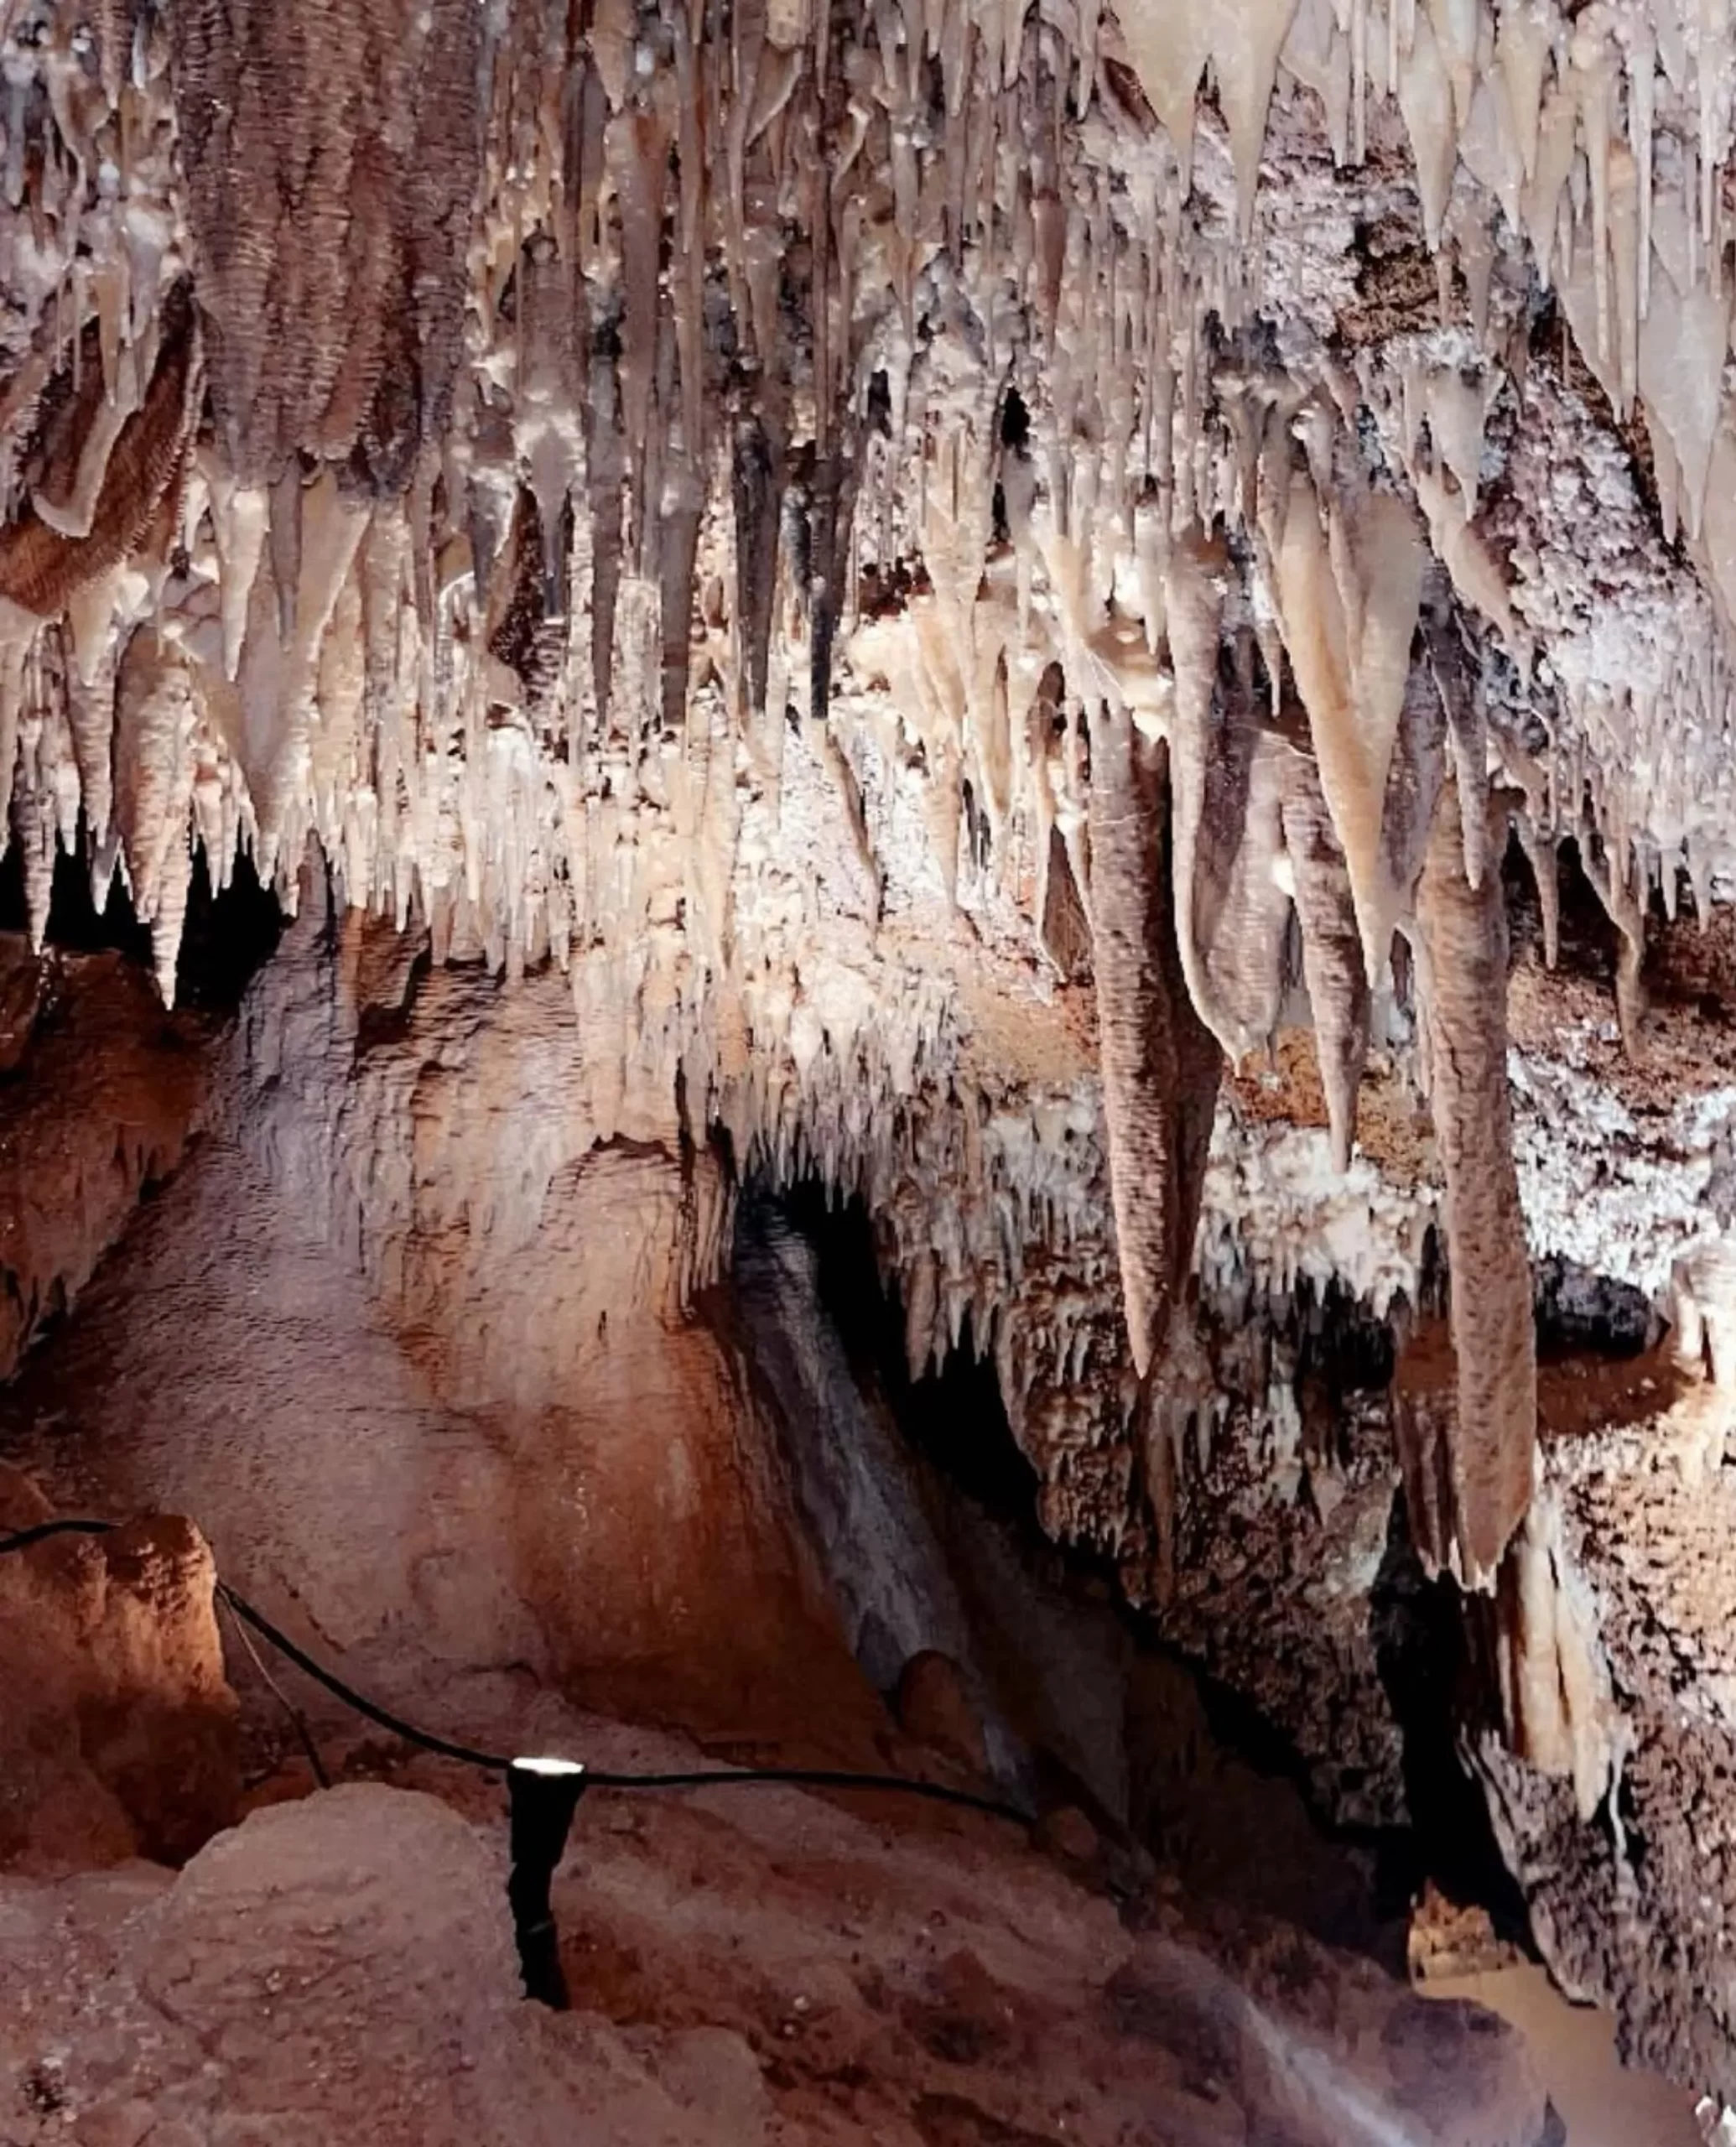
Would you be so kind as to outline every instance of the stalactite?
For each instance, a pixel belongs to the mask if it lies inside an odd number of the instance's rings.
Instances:
[[[1333,827],[1312,757],[1292,750],[1286,758],[1282,814],[1283,831],[1331,1136],[1334,1168],[1341,1172],[1349,1168],[1355,1134],[1358,1098],[1370,1044],[1370,1000],[1348,870]]]
[[[1429,1099],[1444,1177],[1446,1238],[1452,1281],[1450,1333],[1454,1369],[1450,1426],[1434,1430],[1440,1453],[1432,1465],[1407,1458],[1406,1471],[1434,1479],[1435,1555],[1468,1588],[1489,1589],[1531,1496],[1536,1429],[1536,1373],[1531,1269],[1511,1147],[1505,1019],[1507,933],[1498,876],[1490,872],[1475,891],[1466,879],[1459,801],[1451,783],[1442,789],[1416,896],[1417,989],[1427,1021]]]
[[[1260,861],[1276,852],[1277,761],[1218,694],[1251,632],[1277,709],[1286,662],[1309,720],[1375,980],[1406,888],[1387,811],[1410,681],[1410,594],[1429,534],[1428,645],[1463,793],[1493,740],[1475,664],[1486,626],[1521,668],[1547,652],[1546,717],[1574,726],[1617,659],[1583,616],[1568,638],[1546,617],[1558,569],[1485,519],[1489,411],[1525,390],[1507,281],[1521,222],[1598,377],[1645,407],[1666,516],[1678,512],[1728,609],[1736,581],[1718,458],[1725,296],[1711,268],[1710,163],[1684,177],[1669,162],[1687,110],[1723,154],[1712,80],[1722,45],[1629,23],[1619,53],[1599,18],[1565,34],[1541,0],[1483,23],[1464,5],[1337,9],[1271,0],[1234,22],[1206,2],[1056,24],[985,7],[884,7],[848,27],[808,7],[688,16],[657,38],[619,6],[558,20],[528,5],[325,8],[315,34],[196,0],[120,38],[106,9],[88,65],[43,75],[46,155],[10,175],[37,232],[14,310],[33,325],[0,407],[9,517],[0,523],[0,594],[66,626],[87,686],[100,642],[150,618],[240,694],[238,826],[264,856],[305,827],[341,845],[355,898],[408,904],[463,880],[465,913],[512,921],[502,946],[569,947],[600,827],[627,810],[607,749],[662,730],[677,749],[642,792],[683,791],[723,765],[699,698],[720,684],[774,782],[783,706],[825,717],[867,581],[917,616],[938,566],[929,502],[949,493],[958,550],[944,600],[959,696],[950,739],[923,739],[944,876],[967,781],[1001,869],[1030,839],[1032,934],[1043,933],[1053,829],[1086,903],[1083,794],[1058,756],[1015,751],[1018,695],[1049,661],[1125,701],[1175,752],[1183,962],[1201,1011],[1239,1055],[1271,1032],[1286,912]],[[1403,320],[1349,366],[1319,340],[1349,289],[1318,302],[1260,176],[1273,81],[1312,85],[1285,128],[1323,125],[1351,195],[1370,133],[1412,140],[1427,241],[1456,250],[1473,321],[1423,349]],[[306,639],[303,521],[326,470],[348,496],[402,497],[410,528],[399,595],[415,611],[388,637],[379,583],[366,594],[365,736],[310,772],[327,654]],[[182,361],[185,264],[211,368],[208,398],[188,353],[189,418],[200,433],[177,529],[112,586],[143,528],[107,533]],[[1650,747],[1676,681],[1649,681],[1627,824],[1698,810],[1678,765]],[[1185,531],[1224,517],[1217,614],[1190,620]],[[534,632],[504,622],[530,587],[512,533],[528,490],[542,554]],[[75,707],[92,829],[106,816],[91,704]],[[1716,706],[1715,665],[1695,652],[1677,666],[1696,708]],[[1138,185],[1110,183],[1107,138],[1141,144]],[[284,663],[314,682],[289,717],[267,675]],[[514,798],[511,839],[481,834],[483,797]],[[507,733],[531,741],[536,776],[502,782]],[[996,480],[1011,564],[1003,584],[989,510]],[[1021,380],[1017,440],[992,439],[1008,390]],[[100,176],[112,140],[123,149],[122,194]],[[315,610],[352,616],[338,587]]]
[[[1221,1054],[1188,997],[1176,944],[1172,889],[1170,784],[1165,755],[1140,737],[1126,715],[1099,703],[1090,723],[1091,925],[1104,1105],[1122,1288],[1132,1361],[1142,1380],[1162,1353],[1171,1313],[1191,1263],[1213,1105],[1221,1070]]]
[[[1560,934],[1560,887],[1557,850],[1554,839],[1538,833],[1528,811],[1516,816],[1515,825],[1523,850],[1532,871],[1538,897],[1546,965],[1551,972],[1558,964]]]
[[[1268,1042],[1276,1026],[1282,990],[1281,956],[1289,905],[1271,871],[1278,845],[1278,748],[1260,728],[1245,658],[1235,687],[1219,686],[1219,655],[1227,561],[1222,547],[1191,531],[1172,547],[1164,595],[1164,614],[1176,682],[1170,736],[1174,819],[1176,929],[1187,985],[1197,1011],[1233,1060]]]
[[[167,1005],[174,1001],[176,960],[190,884],[188,829],[195,772],[194,735],[200,719],[192,674],[184,658],[148,627],[133,635],[120,667],[116,699],[115,820],[128,861],[134,911],[151,928],[160,987]]]
[[[1338,1173],[1354,1175],[1359,1089],[1396,927],[1415,928],[1429,1088],[1448,1173],[1455,1358],[1431,1445],[1406,1453],[1436,1560],[1486,1583],[1529,1484],[1523,1266],[1502,1131],[1499,850],[1485,808],[1491,767],[1522,782],[1552,959],[1554,841],[1594,824],[1622,954],[1623,1028],[1638,1029],[1641,864],[1683,858],[1698,893],[1728,877],[1736,439],[1725,395],[1728,36],[1719,11],[1566,14],[1549,0],[1161,4],[1024,12],[988,0],[665,9],[446,0],[120,10],[102,0],[89,60],[38,79],[33,47],[8,50],[0,389],[0,778],[40,930],[57,853],[89,838],[93,885],[125,871],[170,992],[194,840],[221,885],[244,849],[288,901],[310,835],[353,905],[428,921],[437,958],[568,966],[597,1131],[663,1138],[679,1074],[685,1134],[724,1124],[742,1153],[871,1178],[908,1132],[909,1099],[949,1063],[936,1003],[978,958],[1078,1012],[1094,988],[1125,1322],[1139,1374],[1150,1469],[1158,1505],[1188,1413],[1193,1331],[1171,1318],[1186,1286],[1221,1054],[1258,1052],[1285,1019],[1298,936]],[[912,1357],[971,1325],[1069,1433],[1121,1377],[1111,1248],[1040,1341],[1013,1333],[986,1254],[928,1245],[911,1302]],[[1635,408],[1651,441],[1661,543],[1609,414]],[[997,1224],[1011,1246],[1055,1188],[1023,1177]],[[1558,294],[1561,352],[1540,351],[1538,283]],[[1063,1130],[1097,1141],[1094,1094]]]
[[[91,677],[86,678],[63,645],[63,668],[69,719],[84,812],[93,843],[101,845],[107,836],[113,803],[112,745],[115,724],[116,670],[115,650],[107,632],[104,632]]]
[[[1299,470],[1292,479],[1276,571],[1286,647],[1309,719],[1323,789],[1349,870],[1368,974],[1377,985],[1384,977],[1401,897],[1385,851],[1383,832],[1385,793],[1410,672],[1410,650],[1421,600],[1424,555],[1411,517],[1402,503],[1386,494],[1334,499],[1323,511],[1308,478]]]
[[[1477,891],[1490,867],[1488,816],[1484,808],[1488,786],[1486,718],[1477,690],[1469,678],[1449,611],[1438,598],[1430,605],[1423,629],[1431,675],[1444,713],[1461,815],[1464,868],[1468,886]]]
[[[1623,1045],[1631,1057],[1639,1051],[1647,1004],[1643,977],[1645,933],[1644,911],[1632,886],[1624,839],[1606,840],[1601,862],[1588,855],[1585,857],[1585,876],[1619,935],[1614,991]]]

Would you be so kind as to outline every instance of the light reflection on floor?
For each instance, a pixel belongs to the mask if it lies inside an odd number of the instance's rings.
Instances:
[[[1655,2075],[1624,2070],[1615,2058],[1612,2022],[1597,2009],[1570,2006],[1556,1991],[1541,1967],[1526,1963],[1481,1975],[1427,1981],[1418,1987],[1429,1997],[1473,1999],[1497,2012],[1527,2035],[1553,2103],[1567,2127],[1567,2147],[1702,2147],[1702,2135],[1693,2113],[1693,2098]]]

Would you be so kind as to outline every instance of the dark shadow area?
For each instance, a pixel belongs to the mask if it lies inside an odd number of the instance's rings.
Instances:
[[[1534,1290],[1539,1361],[1545,1364],[1588,1355],[1622,1359],[1636,1358],[1657,1344],[1663,1326],[1650,1296],[1630,1283],[1595,1273],[1560,1254],[1548,1254],[1534,1263]]]
[[[1559,969],[1568,975],[1588,979],[1614,990],[1621,938],[1586,874],[1578,844],[1571,839],[1562,842],[1557,853],[1557,876],[1559,904]],[[1512,961],[1530,956],[1541,964],[1544,959],[1542,916],[1536,877],[1516,833],[1510,836],[1501,866]]]
[[[969,1326],[938,1371],[912,1381],[906,1361],[904,1309],[896,1293],[882,1290],[870,1218],[860,1198],[831,1205],[817,1180],[800,1184],[779,1203],[786,1220],[812,1244],[818,1255],[820,1295],[860,1385],[878,1385],[907,1438],[959,1489],[996,1518],[1029,1529],[1047,1551],[1053,1552],[1036,1523],[1037,1472],[1019,1449],[1006,1418],[993,1364],[977,1359]]]
[[[1403,1772],[1411,1827],[1388,1841],[1382,1873],[1383,1890],[1400,1900],[1414,1900],[1431,1879],[1450,1902],[1486,1909],[1499,1937],[1530,1952],[1529,1921],[1522,1893],[1500,1858],[1481,1793],[1458,1755],[1458,1723],[1479,1717],[1463,1599],[1450,1581],[1427,1579],[1412,1546],[1402,1492],[1395,1496],[1386,1544],[1370,1599],[1370,1630],[1384,1691],[1403,1739]]]
[[[273,893],[262,886],[247,855],[237,856],[231,886],[219,894],[212,890],[203,848],[195,853],[187,912],[178,959],[177,1005],[221,1015],[232,1013],[255,973],[275,950],[285,923]],[[60,851],[57,857],[46,944],[70,954],[117,952],[129,963],[148,971],[153,967],[151,931],[137,917],[124,878],[117,870],[100,912],[94,900],[88,855],[82,849],[76,857]],[[0,862],[0,931],[23,933],[29,930],[22,850],[14,843]]]
[[[978,1513],[977,1527],[993,1521],[1015,1541],[1021,1567],[1117,1629],[1127,1666],[1128,1744],[1136,1789],[1130,1815],[1144,1847],[1183,1874],[1191,1888],[1297,1921],[1318,1936],[1370,1954],[1401,1973],[1407,1911],[1430,1878],[1453,1900],[1485,1905],[1503,1935],[1524,1939],[1524,1906],[1500,1861],[1477,1791],[1453,1748],[1460,1644],[1452,1593],[1426,1583],[1397,1515],[1371,1604],[1379,1665],[1402,1734],[1413,1825],[1385,1832],[1334,1828],[1309,1803],[1307,1768],[1282,1729],[1161,1639],[1149,1618],[1125,1604],[1110,1560],[1052,1541],[1037,1521],[1037,1474],[1013,1440],[992,1365],[975,1360],[968,1331],[937,1372],[912,1380],[906,1367],[903,1311],[896,1293],[881,1287],[871,1220],[860,1200],[832,1205],[811,1182],[776,1203],[749,1193],[742,1228],[753,1229],[756,1202],[801,1233],[816,1255],[820,1297],[860,1385],[882,1395],[906,1442]],[[1391,1340],[1385,1327],[1357,1318],[1333,1319],[1325,1306],[1302,1374],[1327,1395],[1383,1386],[1391,1374]],[[1076,1785],[1058,1775],[1042,1785],[1047,1796],[1078,1801],[1102,1820]]]

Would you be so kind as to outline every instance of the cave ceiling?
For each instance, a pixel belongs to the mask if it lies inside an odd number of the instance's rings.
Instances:
[[[1321,1270],[1385,1302],[1422,1265],[1416,1198],[1397,1199],[1361,1101],[1396,1057],[1427,1104],[1427,1210],[1453,1274],[1452,1396],[1408,1459],[1430,1482],[1427,1562],[1489,1588],[1532,1500],[1536,1390],[1525,1200],[1550,1098],[1509,1091],[1507,858],[1522,852],[1551,956],[1568,840],[1621,947],[1609,1014],[1638,1046],[1647,915],[1708,914],[1736,871],[1729,727],[1736,590],[1736,434],[1724,399],[1731,313],[1732,29],[1725,7],[1640,0],[1149,0],[643,7],[620,0],[10,0],[0,13],[0,796],[39,945],[63,856],[148,923],[169,1001],[197,855],[221,887],[244,855],[291,907],[313,843],[341,902],[429,934],[435,956],[569,975],[595,1134],[725,1131],[741,1159],[866,1182],[903,1256],[914,1362],[973,1320],[1020,1412],[1091,1417],[1077,1377],[1094,1347],[1160,1450],[1189,1358],[1175,1329],[1195,1263],[1234,1266],[1208,1217],[1255,1164],[1213,1150],[1219,1094],[1308,1028],[1323,1131],[1307,1170],[1266,1172],[1292,1278],[1350,1213]],[[898,1204],[901,1169],[973,1189],[972,1261]],[[1027,1289],[1032,1240],[1067,1248],[1037,1321],[995,1333],[995,1303]],[[937,1130],[902,1106],[937,1081],[957,1107]]]

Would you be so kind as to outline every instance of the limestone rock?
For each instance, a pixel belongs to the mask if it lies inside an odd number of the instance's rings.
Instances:
[[[683,2108],[655,2086],[621,2038],[600,2023],[564,2024],[522,2001],[501,1865],[463,1820],[428,1797],[354,1786],[302,1804],[265,1810],[211,1844],[176,1881],[80,1882],[8,1897],[0,2073],[7,2123],[23,2138],[120,2139],[142,2121],[160,2135],[202,2143],[289,2130],[310,2144],[353,2137],[358,2122],[381,2143],[557,2142],[582,2133],[602,2142],[717,2143],[746,2136],[694,2101]],[[59,1916],[70,1916],[73,1944],[55,1936]]]
[[[987,1772],[987,1755],[983,1728],[964,1692],[957,1666],[940,1651],[928,1649],[910,1658],[901,1672],[894,1705],[900,1724],[910,1736],[943,1752],[980,1776]]]
[[[1431,1105],[1446,1180],[1445,1221],[1453,1285],[1451,1324],[1456,1401],[1451,1422],[1442,1428],[1437,1469],[1444,1496],[1417,1504],[1432,1531],[1418,1536],[1420,1548],[1472,1588],[1488,1588],[1531,1500],[1536,1429],[1536,1344],[1529,1254],[1511,1151],[1507,1094],[1505,912],[1492,876],[1474,891],[1465,876],[1460,819],[1450,789],[1442,793],[1418,891],[1422,1002],[1426,1018]]]
[[[868,1204],[916,1372],[964,1344],[992,1361],[1049,1531],[1111,1557],[1122,1588],[1268,1703],[1367,1818],[1391,1817],[1398,1773],[1367,1611],[1398,1567],[1390,1434],[1422,1563],[1496,1595],[1484,1702],[1548,1769],[1513,1791],[1515,1861],[1537,1868],[1528,1813],[1579,1847],[1593,1789],[1622,1822],[1598,1666],[1643,1639],[1605,1630],[1571,1510],[1541,1505],[1530,1245],[1649,1291],[1686,1246],[1718,1104],[1704,1087],[1629,1111],[1582,1033],[1509,1053],[1502,829],[1518,808],[1553,956],[1567,842],[1617,935],[1615,1011],[1635,1054],[1670,1039],[1644,971],[1687,883],[1702,925],[1736,871],[1736,437],[1725,374],[1732,23],[1723,5],[1314,0],[687,7],[19,0],[0,45],[0,817],[34,955],[53,940],[58,869],[124,886],[172,1002],[196,852],[220,888],[244,855],[313,928],[247,1006],[212,1120],[222,1148],[174,1187],[89,1306],[112,1379],[29,1374],[7,1410],[31,1458],[81,1453],[127,1510],[186,1492],[225,1559],[350,1660],[392,1677],[407,1631],[433,1663],[662,1692],[683,1718],[799,1706],[811,1675],[834,1682],[859,1739],[875,1713],[818,1606],[722,1317],[709,1318],[737,1189],[815,1178]],[[203,1113],[200,1065],[139,1014],[93,1033],[68,959],[16,976],[0,1007],[0,1369],[84,1292],[143,1190],[174,1170]],[[1397,1404],[1340,1370],[1432,1288],[1431,1240],[1446,1239],[1452,1379],[1409,1357]],[[1703,1391],[1666,1445],[1716,1507],[1728,1403]],[[1655,1895],[1656,1951],[1699,1943],[1688,1889]],[[1721,1656],[1683,1668],[1718,1714]]]
[[[557,2016],[520,1997],[498,1823],[482,1832],[429,1796],[356,1785],[258,1813],[206,1848],[175,1880],[140,1867],[49,1884],[0,1881],[0,2119],[22,2143],[168,2137],[200,2144],[285,2132],[314,2147],[354,2138],[358,2121],[385,2147],[593,2139],[616,2147],[748,2147],[799,2128],[843,2142],[1053,2123],[1098,2147],[1153,2121],[1213,2144],[1281,2124],[1304,2147],[1338,2147],[1397,2125],[1430,2147],[1532,2147],[1543,2103],[1515,2036],[1474,2009],[1437,2020],[1377,1974],[1315,1952],[1316,2001],[1298,2007],[1271,1933],[1246,1933],[1232,1983],[1224,1931],[1127,1935],[1103,1905],[1004,1838],[871,1826],[789,1792],[704,1813],[660,1806],[643,1838],[585,1822],[557,1893],[576,2009]]]
[[[148,1186],[174,1171],[199,1124],[205,1098],[209,1025],[196,1016],[164,1020],[145,979],[114,954],[34,955],[20,936],[0,935],[0,972],[11,1016],[4,1048],[11,1079],[0,1094],[0,1366],[10,1372],[43,1323],[75,1302],[103,1255],[121,1235]]]
[[[0,1559],[0,1862],[51,1869],[68,1862],[115,1862],[137,1853],[178,1861],[233,1816],[239,1798],[236,1713],[217,1630],[211,1557],[205,1541],[185,1520],[164,1517],[138,1521],[105,1536],[56,1536]]]

